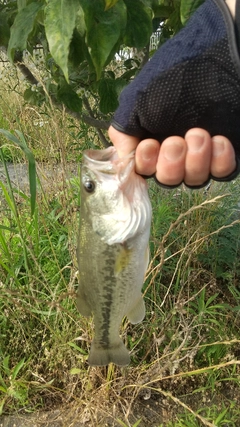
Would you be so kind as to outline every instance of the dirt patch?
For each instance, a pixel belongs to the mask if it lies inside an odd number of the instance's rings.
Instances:
[[[49,189],[49,187],[53,188],[55,186],[57,187],[61,181],[66,181],[66,179],[69,179],[74,176],[78,176],[78,164],[74,163],[69,163],[65,165],[59,163],[54,165],[46,164],[37,164],[37,172],[39,180],[38,186],[42,186],[43,189]],[[29,192],[29,187],[28,164],[16,164],[8,163],[7,166],[9,177],[14,188],[24,191]],[[7,182],[5,169],[3,165],[4,164],[0,164],[0,179],[3,183]]]
[[[151,398],[148,402],[138,398],[132,408],[131,412],[127,415],[123,413],[116,413],[114,409],[114,403],[108,415],[104,415],[100,413],[95,415],[87,411],[82,408],[76,409],[65,408],[60,410],[55,410],[47,412],[36,412],[33,414],[28,415],[2,416],[0,418],[0,427],[83,427],[118,427],[122,424],[118,423],[118,418],[127,424],[132,425],[138,420],[142,419],[138,427],[159,427],[159,424],[167,420],[171,420],[170,413],[170,408],[166,401],[160,401],[159,396]]]
[[[215,426],[214,422],[208,422],[208,410],[214,406],[216,411],[216,417],[222,412],[224,407],[229,410],[229,415],[236,426],[240,425],[240,413],[236,418],[236,412],[231,414],[231,406],[239,409],[240,401],[239,388],[230,382],[226,384],[220,384],[217,391],[209,392],[205,390],[176,397],[173,396],[170,391],[161,392],[147,388],[140,390],[137,396],[115,396],[110,394],[107,398],[103,393],[98,402],[94,401],[75,401],[58,409],[54,409],[46,412],[41,411],[37,411],[33,414],[24,415],[22,414],[0,417],[0,427],[114,427],[121,427],[124,422],[126,426],[132,426],[139,420],[138,427],[158,427],[161,425],[166,426],[171,421],[184,421],[183,413],[190,412],[196,416],[192,418],[199,421],[199,426]],[[191,391],[191,379],[186,381],[187,390]],[[173,388],[173,384],[169,382],[169,389]],[[169,396],[164,395],[166,392]],[[175,401],[170,397],[174,397]],[[227,393],[227,400],[225,397]]]
[[[59,427],[83,427],[83,425],[78,422],[74,422],[74,420],[68,420],[69,424],[66,424],[60,411],[56,410],[57,411],[50,411],[45,413],[37,412],[33,414],[29,415],[8,416],[4,416],[0,417],[0,427]]]

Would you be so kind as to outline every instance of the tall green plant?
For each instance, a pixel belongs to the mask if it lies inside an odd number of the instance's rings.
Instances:
[[[5,223],[0,224],[0,242],[5,255],[5,257],[1,256],[0,265],[9,273],[14,271],[10,268],[11,263],[11,255],[8,247],[8,243],[4,235],[7,231],[12,234],[19,236],[21,244],[21,250],[23,263],[26,272],[28,272],[29,267],[28,254],[26,242],[26,236],[15,198],[14,189],[11,181],[9,175],[2,148],[0,148],[0,158],[4,166],[7,182],[7,186],[0,180],[0,187],[2,191],[5,202],[10,212],[12,222],[10,226],[8,225],[9,221]],[[28,147],[24,136],[20,131],[16,130],[17,137],[8,131],[0,128],[0,133],[6,137],[10,141],[20,147],[26,155],[28,163],[30,190],[30,196],[31,216],[34,216],[36,201],[36,168],[34,156]],[[9,266],[6,264],[5,259],[9,260]]]
[[[16,145],[20,147],[26,156],[28,163],[29,180],[30,192],[31,215],[35,214],[34,213],[36,202],[36,168],[35,159],[33,154],[29,148],[28,148],[26,140],[24,136],[20,131],[16,130],[17,137],[9,131],[4,129],[0,129],[0,133],[6,137],[9,141]],[[11,181],[8,172],[3,152],[0,146],[0,152],[1,160],[4,166],[6,176],[8,185],[10,192],[11,204],[9,198],[7,197],[8,201],[16,219],[18,221],[17,207],[13,195],[13,191]],[[3,184],[1,189],[6,193]],[[18,226],[20,225],[18,222]]]
[[[107,129],[110,115],[118,105],[118,97],[122,89],[137,73],[142,65],[149,59],[149,42],[152,32],[159,28],[161,32],[161,42],[167,39],[182,27],[203,0],[60,0],[35,0],[0,2],[0,45],[7,49],[8,55],[13,64],[21,70],[30,85],[24,92],[25,101],[39,105],[45,99],[59,106],[65,105],[69,113],[100,130],[99,135],[104,142],[104,137],[100,129]],[[31,67],[24,54],[26,50],[32,55],[36,47],[42,47],[46,70],[44,81],[39,76]],[[128,47],[129,59],[123,54],[123,61],[119,61],[117,55],[123,46]],[[139,60],[139,52],[143,53]]]

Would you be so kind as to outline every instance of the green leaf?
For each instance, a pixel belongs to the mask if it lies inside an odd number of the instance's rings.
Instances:
[[[162,20],[167,19],[172,12],[173,11],[173,7],[168,5],[159,4],[154,7],[153,5],[154,18],[161,18]]]
[[[7,14],[1,11],[0,16],[0,46],[4,46],[7,47],[9,41],[10,35],[10,29],[7,20]]]
[[[36,167],[34,155],[28,147],[25,139],[23,134],[19,131],[17,130],[15,131],[19,138],[15,137],[13,134],[8,131],[4,129],[0,129],[0,133],[1,133],[9,140],[20,147],[22,149],[26,156],[28,160],[29,183],[30,187],[30,191],[31,199],[30,197],[31,209],[31,215],[33,215],[35,210],[36,200]]]
[[[70,370],[70,374],[73,375],[80,374],[81,373],[81,369],[79,368],[73,368]]]
[[[128,80],[124,77],[121,77],[115,80],[115,89],[118,97],[118,99],[120,95],[125,86],[128,84]]]
[[[107,10],[105,10],[105,0],[92,0],[90,3],[89,0],[81,0],[81,5],[84,11],[85,20],[87,31],[87,44],[97,75],[97,79],[99,79],[103,68],[109,61],[115,52],[116,46],[122,41],[123,33],[125,29],[127,20],[126,9],[123,0],[119,0],[114,6]]]
[[[74,67],[76,67],[86,59],[91,61],[87,47],[84,38],[77,30],[78,29],[74,29],[73,35],[70,46],[69,55],[69,63]]]
[[[178,2],[174,8],[167,21],[167,25],[168,29],[172,32],[167,35],[167,38],[169,38],[170,34],[175,34],[183,27],[180,16],[180,3]]]
[[[10,375],[10,371],[9,364],[10,355],[9,355],[7,356],[6,356],[3,360],[2,364],[4,369],[4,371],[8,376]]]
[[[50,51],[53,58],[57,64],[61,69],[67,81],[68,81],[68,61],[69,47],[75,25],[77,13],[80,6],[79,4],[79,0],[50,0],[45,9],[45,29],[46,35],[48,42]]]
[[[133,68],[129,70],[127,70],[124,74],[123,72],[122,79],[123,80],[125,80],[125,82],[129,82],[131,78],[135,76],[138,70],[136,66],[135,68]]]
[[[17,0],[17,4],[18,8],[19,11],[26,7],[27,5],[27,0]]]
[[[12,373],[12,379],[15,380],[19,372],[24,365],[25,361],[25,359],[23,359],[13,368]]]
[[[3,408],[5,404],[6,398],[7,397],[3,398],[4,399],[0,400],[0,414],[1,416],[3,412]]]
[[[135,48],[141,49],[147,45],[149,41],[150,37],[152,33],[152,20],[151,9],[145,6],[141,1],[137,0],[124,0],[127,7],[127,25],[125,38],[124,43],[128,46],[137,47]]]
[[[9,227],[1,225],[0,226],[0,230],[3,230],[8,231],[12,233],[16,233],[16,230],[18,230],[10,227]],[[1,243],[2,245],[1,234],[0,236]]]
[[[30,149],[28,147],[25,139],[23,134],[19,131],[17,130],[15,131],[19,137],[18,144],[25,154],[27,158],[28,162],[28,168],[29,180],[30,192],[31,200],[30,198],[31,208],[31,215],[33,215],[35,210],[36,200],[37,187],[36,180],[36,165],[34,156]]]
[[[117,2],[119,0],[105,0],[105,10],[107,10],[114,6]]]
[[[4,197],[5,200],[7,204],[11,211],[15,213],[16,212],[14,204],[8,192],[6,187],[4,185],[2,181],[0,181],[0,187],[3,193]]]
[[[84,16],[84,12],[81,6],[80,6],[77,13],[76,18],[76,28],[82,37],[83,36],[84,36],[86,32],[86,26]]]
[[[180,14],[181,22],[184,26],[190,17],[203,2],[205,0],[181,0],[180,9]]]
[[[70,85],[66,83],[59,87],[59,88],[57,92],[57,97],[59,101],[63,103],[66,107],[72,111],[76,112],[80,112],[82,109],[82,101]]]
[[[28,38],[34,27],[35,20],[39,11],[42,7],[42,2],[35,2],[30,4],[19,11],[17,15],[11,28],[11,33],[8,48],[8,55],[11,61],[15,60],[14,59],[14,55],[16,48],[22,51],[27,48],[27,42]]]
[[[100,80],[99,85],[98,91],[100,98],[100,102],[99,107],[101,112],[105,114],[112,112],[117,108],[118,104],[118,97],[116,89],[116,83],[114,79],[109,79],[105,78]]]
[[[38,105],[38,94],[30,88],[27,88],[24,92],[23,96],[25,101],[26,101],[30,104],[34,105]]]
[[[78,351],[82,354],[85,355],[87,354],[85,350],[84,350],[73,342],[69,342],[68,345]]]
[[[214,421],[214,423],[216,426],[219,425],[220,422],[224,419],[226,414],[227,414],[228,410],[228,408],[225,408],[218,416]],[[224,421],[226,421],[225,419]]]
[[[7,386],[1,374],[1,371],[0,373],[0,382],[1,386],[0,390],[4,391],[4,393],[7,389]],[[9,371],[4,373],[7,374],[8,377],[10,375],[10,371],[8,370]]]

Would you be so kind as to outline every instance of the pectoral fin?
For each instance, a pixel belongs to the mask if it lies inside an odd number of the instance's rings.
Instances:
[[[144,319],[145,315],[145,304],[142,296],[140,296],[140,297],[136,302],[136,303],[127,315],[127,317],[130,322],[130,323],[135,324],[139,323]]]

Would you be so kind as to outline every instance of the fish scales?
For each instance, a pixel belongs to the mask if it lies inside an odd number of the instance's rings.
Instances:
[[[119,331],[123,317],[127,316],[130,322],[135,323],[141,322],[145,314],[145,309],[141,291],[148,262],[148,246],[151,218],[151,205],[148,197],[146,181],[134,172],[134,153],[123,159],[118,159],[116,151],[113,147],[103,150],[87,150],[84,154],[84,159],[81,172],[81,197],[80,230],[78,244],[79,284],[77,296],[77,308],[82,315],[89,316],[93,314],[95,329],[95,334],[91,347],[88,361],[91,366],[104,366],[111,362],[121,366],[127,365],[130,361],[130,356],[119,335]]]

